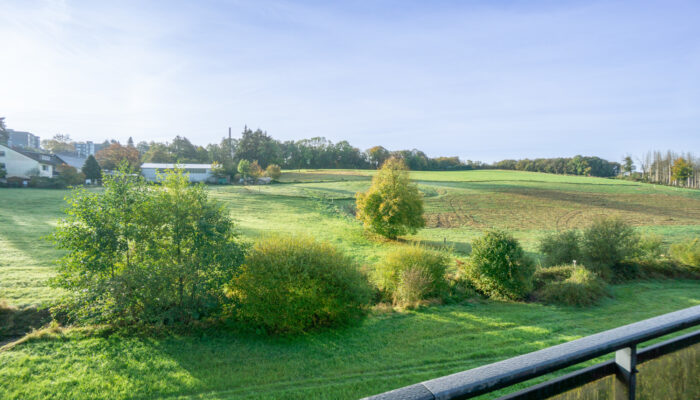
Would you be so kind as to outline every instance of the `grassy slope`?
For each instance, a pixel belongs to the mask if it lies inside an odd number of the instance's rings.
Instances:
[[[268,338],[221,334],[205,337],[140,338],[136,337],[86,337],[74,332],[65,340],[60,339],[31,342],[0,353],[0,398],[39,399],[54,396],[62,398],[135,399],[165,398],[250,399],[287,398],[352,399],[423,380],[474,367],[570,340],[627,323],[700,303],[699,282],[669,281],[618,286],[614,290],[615,299],[609,299],[599,306],[586,309],[576,309],[535,304],[487,302],[429,308],[418,311],[369,317],[358,326],[313,334],[293,339]]]
[[[59,397],[150,398],[178,395],[207,398],[300,398],[304,397],[353,398],[487,363],[658,314],[700,303],[700,284],[696,282],[636,283],[614,288],[616,298],[594,308],[579,310],[530,304],[484,303],[430,308],[424,311],[370,317],[357,327],[311,335],[293,340],[254,338],[221,334],[206,338],[183,337],[162,339],[80,337],[77,333],[64,340],[34,342],[0,353],[0,398],[42,398],[53,393]],[[700,235],[700,192],[604,179],[499,171],[469,171],[465,172],[413,172],[426,198],[428,228],[407,239],[439,244],[447,240],[462,257],[469,251],[469,242],[485,228],[494,226],[511,230],[533,252],[537,238],[543,231],[584,225],[597,215],[618,214],[645,230],[663,234],[667,242]],[[369,240],[351,214],[354,192],[367,188],[372,171],[305,171],[284,174],[283,179],[291,183],[261,187],[212,187],[213,196],[227,203],[246,238],[273,232],[309,234],[335,243],[369,266],[395,244]],[[60,215],[66,191],[0,189],[0,297],[16,304],[43,302],[57,294],[44,283],[52,273],[52,263],[60,254],[39,238],[49,233]]]
[[[428,227],[408,239],[436,245],[447,243],[453,246],[459,257],[468,254],[471,240],[487,228],[496,227],[511,230],[529,251],[535,252],[537,239],[544,231],[584,226],[598,215],[619,215],[644,230],[660,234],[669,242],[700,235],[700,191],[688,190],[608,179],[509,171],[488,171],[413,172],[412,177],[417,180],[425,196]],[[367,238],[352,215],[355,192],[368,188],[371,171],[337,170],[312,170],[284,173],[283,179],[287,184],[258,187],[212,187],[213,195],[227,204],[245,236],[254,237],[271,232],[282,232],[312,235],[339,245],[365,265],[374,263],[395,244],[378,242]],[[3,189],[0,193],[0,204],[7,205],[0,208],[0,297],[14,304],[38,303],[51,299],[56,293],[45,285],[52,273],[53,262],[59,255],[42,237],[50,233],[61,212],[67,191],[47,190]]]

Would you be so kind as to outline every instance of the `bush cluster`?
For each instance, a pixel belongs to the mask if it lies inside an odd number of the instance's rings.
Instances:
[[[495,230],[486,232],[483,236],[472,243],[472,251],[467,268],[467,274],[478,290],[490,297],[515,300],[524,298],[532,289],[532,278],[534,270],[534,264],[524,253],[516,239],[506,232]]]
[[[625,274],[619,268],[623,260],[634,257],[638,251],[639,236],[634,229],[620,218],[597,218],[591,225],[584,230],[581,243],[584,256],[584,261],[589,268],[608,281],[616,274]]]
[[[536,289],[534,293],[535,298],[544,302],[576,306],[587,306],[595,304],[606,295],[606,283],[595,273],[582,266],[566,265],[538,269],[535,273],[534,277]]]
[[[230,284],[225,292],[232,301],[231,311],[235,317],[253,327],[272,333],[293,334],[320,327],[342,324],[362,315],[366,310],[372,296],[372,292],[366,278],[358,269],[352,259],[341,253],[330,244],[317,242],[309,238],[273,237],[258,242],[246,257],[240,273]]]
[[[147,185],[143,178],[126,170],[122,171],[105,179],[103,192],[75,191],[69,202],[68,216],[60,222],[53,238],[59,248],[67,250],[67,255],[60,260],[58,274],[53,283],[70,293],[54,310],[74,322],[133,324],[185,324],[214,314],[220,310],[224,300],[223,286],[233,278],[242,260],[244,250],[226,210],[209,198],[203,186],[190,184],[181,171],[168,174],[160,186]]]
[[[692,267],[700,268],[700,239],[698,238],[671,245],[670,252],[671,257],[679,262]]]
[[[572,263],[576,260],[581,260],[581,249],[579,244],[581,240],[581,233],[577,230],[569,230],[550,234],[543,237],[540,242],[539,251],[545,255],[544,264],[548,266],[567,264]]]
[[[627,270],[628,265],[622,262],[641,255],[653,258],[660,250],[660,243],[656,237],[646,237],[642,240],[634,228],[619,218],[598,218],[581,233],[576,230],[565,231],[547,235],[541,239],[539,249],[545,255],[544,264],[548,266],[571,263],[575,260],[580,260],[590,269],[606,280],[624,277],[634,273]]]
[[[449,263],[448,257],[441,253],[413,245],[400,248],[390,252],[378,266],[374,275],[374,279],[378,287],[383,293],[386,300],[391,300],[395,305],[404,306],[414,306],[424,299],[444,296],[447,290],[447,282],[445,278],[446,270]]]

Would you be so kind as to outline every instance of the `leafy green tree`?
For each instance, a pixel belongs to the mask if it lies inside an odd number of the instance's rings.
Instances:
[[[200,159],[200,154],[197,147],[192,144],[186,137],[176,136],[168,147],[170,153],[175,161],[181,163],[205,162],[209,159],[205,154],[204,159]]]
[[[82,168],[82,171],[86,179],[90,179],[93,183],[99,181],[102,177],[102,173],[101,168],[99,164],[93,155],[90,155],[86,160]]]
[[[630,174],[634,171],[635,167],[632,157],[628,154],[627,156],[623,158],[623,172],[629,175]]]
[[[131,147],[131,148],[135,147],[134,142],[132,137],[129,137],[127,143],[127,147]]]
[[[388,150],[381,146],[375,146],[367,150],[367,152],[370,164],[375,168],[379,168],[391,155],[391,154]]]
[[[239,162],[237,169],[238,173],[245,179],[247,179],[251,174],[251,165],[250,161],[244,159]]]
[[[152,143],[141,157],[142,161],[148,163],[174,163],[176,160],[174,155],[170,153],[169,147],[164,144],[160,143]]]
[[[69,200],[66,218],[59,222],[53,239],[57,247],[68,251],[59,264],[59,272],[53,284],[69,292],[59,307],[75,322],[134,324],[188,323],[219,311],[224,301],[223,288],[234,276],[243,256],[243,248],[237,239],[237,234],[227,212],[217,203],[209,198],[203,185],[190,185],[182,171],[169,172],[159,186],[148,186],[142,177],[135,174],[123,164],[115,175],[105,177],[105,191],[93,192],[77,189]]]
[[[681,157],[675,160],[672,167],[672,172],[673,180],[678,183],[684,184],[693,173],[693,168],[692,164],[688,162],[685,158]]]
[[[226,179],[229,175],[221,163],[214,161],[211,165],[212,174],[217,178],[222,179]]]
[[[589,175],[591,172],[591,168],[588,162],[584,157],[578,155],[569,161],[568,172],[577,175]]]
[[[420,193],[416,185],[410,182],[407,165],[402,160],[395,158],[389,158],[382,167],[372,179],[372,184],[368,191],[363,193],[357,193],[357,218],[363,222],[365,227],[373,232],[391,239],[407,233],[415,233],[420,228],[425,227],[425,220],[423,216],[423,201]]]
[[[259,129],[253,131],[245,127],[241,139],[237,142],[236,157],[239,159],[258,160],[260,166],[264,168],[271,163],[279,163],[280,154],[281,154],[279,142],[272,138],[265,132]]]

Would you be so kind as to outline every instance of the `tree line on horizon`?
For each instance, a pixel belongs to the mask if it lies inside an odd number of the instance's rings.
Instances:
[[[222,138],[221,142],[201,146],[193,144],[186,136],[177,136],[170,142],[142,141],[135,143],[131,137],[125,146],[116,140],[106,140],[98,145],[100,149],[95,156],[101,167],[107,170],[115,169],[121,160],[127,160],[133,168],[138,168],[141,163],[217,163],[223,166],[225,173],[231,176],[236,175],[240,160],[256,161],[263,170],[270,165],[277,165],[284,169],[377,169],[391,156],[403,160],[411,171],[438,171],[488,169],[498,169],[602,177],[612,177],[623,175],[646,182],[700,188],[700,160],[689,153],[679,154],[672,152],[649,151],[637,160],[642,172],[635,172],[635,166],[631,156],[625,157],[622,163],[606,160],[599,157],[578,155],[571,157],[508,159],[490,163],[468,160],[464,161],[455,156],[449,157],[430,157],[419,149],[390,150],[380,146],[374,146],[364,151],[351,145],[348,141],[333,142],[323,137],[314,137],[309,139],[282,141],[275,139],[261,129],[253,130],[245,126],[240,138]],[[69,153],[75,151],[74,143],[69,136],[60,134],[41,142],[44,148],[53,153]]]
[[[125,158],[135,167],[140,163],[220,163],[226,172],[233,176],[240,160],[257,161],[262,169],[270,165],[278,165],[284,169],[376,169],[391,157],[403,160],[411,171],[440,171],[486,169],[504,169],[565,174],[610,177],[618,175],[622,164],[595,157],[578,156],[567,158],[505,160],[490,164],[471,160],[461,161],[458,156],[446,157],[430,157],[418,149],[390,150],[380,146],[374,146],[364,151],[351,145],[348,141],[333,142],[323,137],[285,141],[276,140],[263,130],[245,127],[239,139],[222,138],[221,142],[200,146],[191,143],[189,139],[179,135],[169,142],[142,141],[135,144],[131,138],[126,146],[114,141],[95,156],[103,167],[108,170],[117,165],[120,159]]]
[[[700,189],[700,157],[695,157],[691,152],[677,153],[670,150],[664,153],[660,151],[649,151],[637,158],[640,170],[639,172],[634,172],[636,168],[634,161],[631,156],[627,155],[623,161],[626,170],[631,178],[646,182],[667,185],[679,186]]]

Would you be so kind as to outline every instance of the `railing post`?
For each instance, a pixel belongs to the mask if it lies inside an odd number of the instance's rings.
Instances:
[[[618,350],[615,355],[615,361],[618,368],[615,381],[615,400],[635,400],[636,392],[637,354],[636,345],[632,345],[632,346]]]

